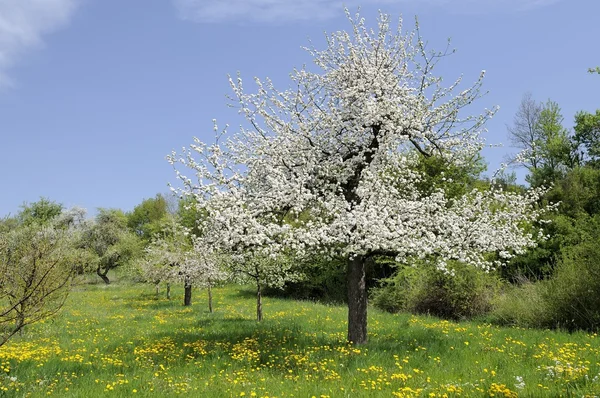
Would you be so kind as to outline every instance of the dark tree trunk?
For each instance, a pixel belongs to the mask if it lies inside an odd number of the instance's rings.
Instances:
[[[367,343],[367,301],[366,286],[365,261],[367,257],[363,256],[358,256],[352,259],[348,259],[347,272],[348,306],[348,341],[356,345]],[[344,197],[346,201],[352,209],[361,203],[361,198],[357,191],[362,179],[362,173],[373,161],[379,150],[379,139],[382,128],[380,124],[371,125],[372,131],[372,138],[368,146],[360,148],[356,151],[351,151],[343,156],[343,161],[355,161],[356,156],[361,156],[362,151],[363,160],[358,162],[354,167],[354,172],[341,186]],[[350,227],[350,233],[356,229],[356,225]],[[425,155],[426,154],[417,144],[417,149]]]
[[[22,336],[22,329],[24,326],[24,318],[20,316],[19,317],[16,322],[15,326],[11,331],[7,331],[3,334],[0,334],[0,347],[7,343],[9,339],[17,333],[21,334]]]
[[[166,296],[169,301],[171,298],[171,287],[170,283],[167,283],[166,286]]]
[[[257,280],[257,321],[262,321],[263,317],[262,306],[261,287],[259,282]]]
[[[97,275],[103,280],[105,284],[110,284],[110,281],[108,277],[107,278],[107,274],[109,270],[108,268],[104,269],[103,269],[99,267],[97,269]]]
[[[213,308],[212,295],[212,291],[210,283],[208,285],[208,300],[209,312],[212,313],[213,313]]]
[[[184,284],[184,306],[190,306],[192,301],[192,287],[191,283],[188,278],[186,278]]]
[[[363,256],[358,256],[348,260],[347,271],[348,307],[348,341],[356,345],[367,343],[367,295],[366,288],[365,259]]]

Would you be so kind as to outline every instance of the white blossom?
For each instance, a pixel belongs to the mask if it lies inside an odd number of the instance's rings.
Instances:
[[[202,239],[195,237],[190,238],[190,231],[172,220],[162,232],[156,235],[145,250],[145,255],[139,265],[146,281],[156,282],[188,282],[201,287],[211,285],[226,278],[226,273],[221,270],[217,257],[210,248],[204,245]]]
[[[309,49],[322,73],[297,70],[291,75],[296,88],[277,92],[270,80],[257,80],[257,93],[246,94],[240,77],[229,79],[240,109],[253,129],[241,129],[236,135],[222,130],[216,144],[207,144],[198,139],[180,155],[172,153],[168,158],[172,165],[182,164],[194,172],[195,180],[175,169],[179,178],[201,206],[213,214],[207,229],[213,244],[238,251],[256,250],[277,253],[292,247],[298,252],[325,246],[331,255],[364,254],[375,251],[397,252],[400,257],[436,253],[443,259],[460,259],[485,268],[493,265],[484,260],[482,253],[499,251],[506,260],[509,252],[533,245],[537,236],[524,235],[516,224],[537,219],[540,213],[533,205],[542,192],[537,190],[521,196],[492,189],[486,192],[474,191],[459,200],[450,201],[442,190],[424,198],[414,183],[423,177],[413,170],[419,156],[441,156],[457,164],[465,162],[482,148],[481,127],[494,111],[485,111],[482,115],[459,118],[460,110],[478,97],[483,76],[471,87],[453,96],[460,79],[448,88],[441,87],[441,79],[430,74],[435,63],[415,39],[415,33],[390,35],[387,15],[381,15],[379,34],[365,29],[362,20],[354,20],[354,35],[338,32],[329,36],[329,47],[323,51]],[[294,223],[294,229],[280,215],[294,219],[307,211],[309,221]],[[347,188],[356,172],[358,181],[350,199]]]

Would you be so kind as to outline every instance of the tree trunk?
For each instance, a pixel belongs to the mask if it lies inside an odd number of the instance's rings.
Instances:
[[[208,300],[209,312],[212,313],[213,313],[213,308],[212,295],[212,291],[210,283],[208,285]]]
[[[110,284],[110,281],[108,277],[107,278],[107,274],[109,270],[108,268],[103,270],[102,268],[98,267],[97,270],[97,275],[103,280],[105,284]]]
[[[156,292],[157,297],[160,293],[160,282],[157,282],[155,286]]]
[[[257,280],[257,321],[259,322],[263,320],[262,306],[261,287],[259,282]]]
[[[25,318],[23,312],[19,311],[18,316],[15,323],[15,331],[18,331],[20,337],[21,336],[23,335],[23,327],[25,322]],[[23,308],[23,304],[21,304],[20,307]]]
[[[348,260],[347,271],[348,307],[348,341],[356,345],[367,343],[367,295],[366,288],[365,259],[363,256],[358,256]]]
[[[191,305],[192,297],[192,287],[191,283],[187,277],[184,282],[184,306],[189,306]]]
[[[166,296],[169,301],[171,298],[171,287],[170,283],[167,283],[166,286]]]
[[[21,336],[22,334],[22,329],[24,326],[23,322],[25,321],[23,319],[21,322],[22,316],[18,318],[14,328],[10,331],[6,331],[4,334],[0,334],[0,347],[1,347],[8,342],[8,340],[18,332]]]

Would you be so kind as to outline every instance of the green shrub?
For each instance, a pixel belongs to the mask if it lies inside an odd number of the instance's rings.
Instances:
[[[544,281],[531,283],[527,281],[519,285],[507,285],[503,291],[493,300],[493,308],[491,312],[487,317],[488,321],[495,324],[509,326],[514,326],[530,328],[540,328],[547,327],[550,321],[550,317],[544,295],[546,289]]]
[[[571,234],[562,236],[561,250],[553,274],[549,279],[533,283],[528,283],[508,289],[495,301],[494,309],[490,318],[492,322],[496,323],[530,327],[559,328],[572,331],[580,329],[595,331],[600,329],[600,244],[600,215],[590,216],[582,214],[576,219],[570,219]]]
[[[448,263],[448,272],[438,270],[433,263],[426,261],[419,261],[413,266],[400,266],[394,276],[384,281],[382,287],[371,290],[371,300],[376,307],[391,312],[405,311],[418,314],[429,314],[448,319],[465,319],[486,314],[491,308],[491,302],[500,286],[500,282],[495,273],[487,273],[474,267],[457,262]]]
[[[556,268],[554,276],[547,282],[544,297],[551,314],[551,326],[556,326],[570,330],[582,329],[593,331],[600,329],[600,245],[596,237],[585,240],[577,245],[563,249],[562,256]]]

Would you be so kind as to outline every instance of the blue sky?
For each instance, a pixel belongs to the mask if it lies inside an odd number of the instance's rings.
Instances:
[[[475,80],[483,68],[488,72],[484,86],[490,93],[471,109],[474,113],[497,104],[501,109],[488,126],[487,143],[504,143],[506,147],[484,151],[491,169],[496,169],[507,151],[506,124],[510,124],[524,92],[531,91],[536,100],[555,99],[562,108],[566,127],[571,127],[575,111],[600,109],[600,76],[586,73],[588,67],[599,65],[600,0],[382,0],[370,2],[315,0],[0,0],[0,216],[17,212],[23,202],[32,202],[43,196],[68,206],[81,205],[93,213],[96,207],[116,207],[128,211],[144,199],[168,190],[167,183],[175,181],[175,175],[164,156],[191,143],[193,135],[209,141],[212,137],[212,119],[235,126],[241,122],[235,110],[227,107],[229,90],[227,75],[239,71],[248,82],[253,76],[270,77],[283,89],[288,85],[287,77],[293,67],[312,62],[302,48],[311,39],[316,48],[323,48],[324,32],[349,28],[343,12],[344,4],[354,11],[360,4],[362,13],[372,24],[379,9],[396,16],[403,15],[408,24],[418,14],[423,36],[440,50],[449,36],[458,53],[446,59],[441,69],[448,83],[462,73],[468,83]]]

